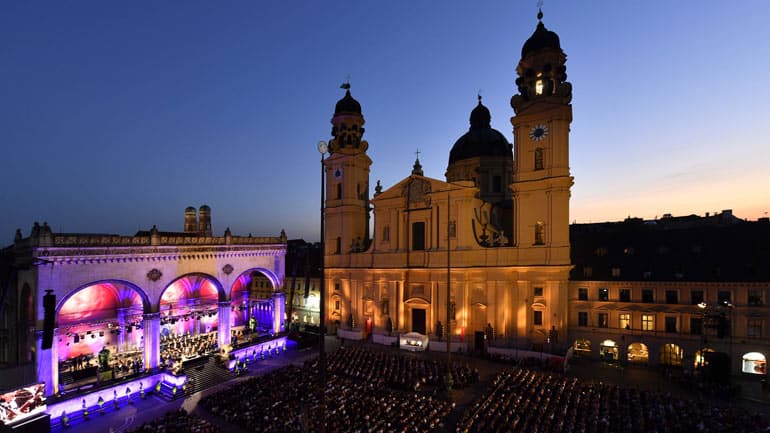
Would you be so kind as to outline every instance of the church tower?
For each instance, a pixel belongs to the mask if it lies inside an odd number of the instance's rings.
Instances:
[[[572,115],[571,99],[572,87],[566,80],[566,55],[561,49],[558,35],[546,29],[542,21],[543,13],[539,11],[537,29],[523,46],[520,61],[517,67],[517,81],[518,93],[511,98],[511,105],[515,113],[511,120],[514,131],[514,175],[511,187],[515,202],[514,211],[514,240],[517,246],[530,251],[529,259],[549,265],[570,264],[569,237],[569,209],[570,189],[573,183],[569,168],[569,132]]]
[[[372,161],[366,153],[369,144],[363,139],[365,119],[362,115],[360,103],[351,96],[348,84],[344,84],[347,93],[336,105],[332,123],[332,138],[329,143],[329,157],[324,160],[326,176],[326,214],[325,255],[344,254],[366,250],[369,244],[369,174]]]

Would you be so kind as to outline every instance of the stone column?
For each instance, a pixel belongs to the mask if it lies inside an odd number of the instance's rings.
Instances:
[[[218,342],[220,349],[225,346],[230,345],[231,341],[230,328],[230,302],[218,302]]]
[[[51,396],[59,393],[59,377],[57,341],[58,328],[54,329],[53,343],[51,349],[42,349],[43,330],[35,330],[35,337],[36,351],[37,381],[45,383],[45,396]]]
[[[159,364],[160,346],[160,312],[143,314],[144,357],[144,367],[148,370],[157,368]]]
[[[118,309],[117,314],[118,327],[117,332],[117,352],[122,352],[126,350],[125,345],[126,330],[125,315],[125,309]]]
[[[275,334],[282,333],[285,329],[285,322],[284,318],[285,312],[285,293],[281,292],[274,292],[272,296],[273,306],[273,330]]]

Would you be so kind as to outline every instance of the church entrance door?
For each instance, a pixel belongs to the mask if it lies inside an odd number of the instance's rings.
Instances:
[[[412,331],[417,332],[424,335],[427,335],[426,330],[426,309],[420,309],[414,308],[416,309],[412,309]]]

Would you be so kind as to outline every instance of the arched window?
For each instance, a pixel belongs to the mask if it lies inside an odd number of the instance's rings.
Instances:
[[[339,183],[336,185],[337,193],[337,199],[341,199],[342,197],[342,185],[343,184]]]
[[[539,147],[535,149],[534,154],[534,170],[543,170],[544,168],[544,152],[543,148]]]
[[[742,360],[742,372],[752,374],[759,374],[763,375],[766,374],[766,357],[761,353],[755,352],[751,352],[743,355]]]

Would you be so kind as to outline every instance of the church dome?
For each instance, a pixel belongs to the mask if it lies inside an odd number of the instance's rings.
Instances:
[[[359,102],[354,99],[351,95],[349,90],[347,90],[345,96],[336,103],[335,110],[335,115],[343,113],[352,113],[361,114],[361,106]]]
[[[542,22],[542,21],[539,21],[536,30],[528,40],[523,44],[521,55],[523,59],[527,54],[539,51],[543,49],[548,48],[559,50],[561,49],[558,35],[554,32],[547,30]],[[540,20],[543,18],[542,12],[538,12],[538,19]]]
[[[489,110],[480,101],[471,113],[470,120],[471,125],[469,131],[458,139],[452,148],[449,159],[449,164],[466,159],[477,157],[502,157],[513,158],[512,151],[512,147],[503,134],[496,130],[491,128],[491,116]]]

